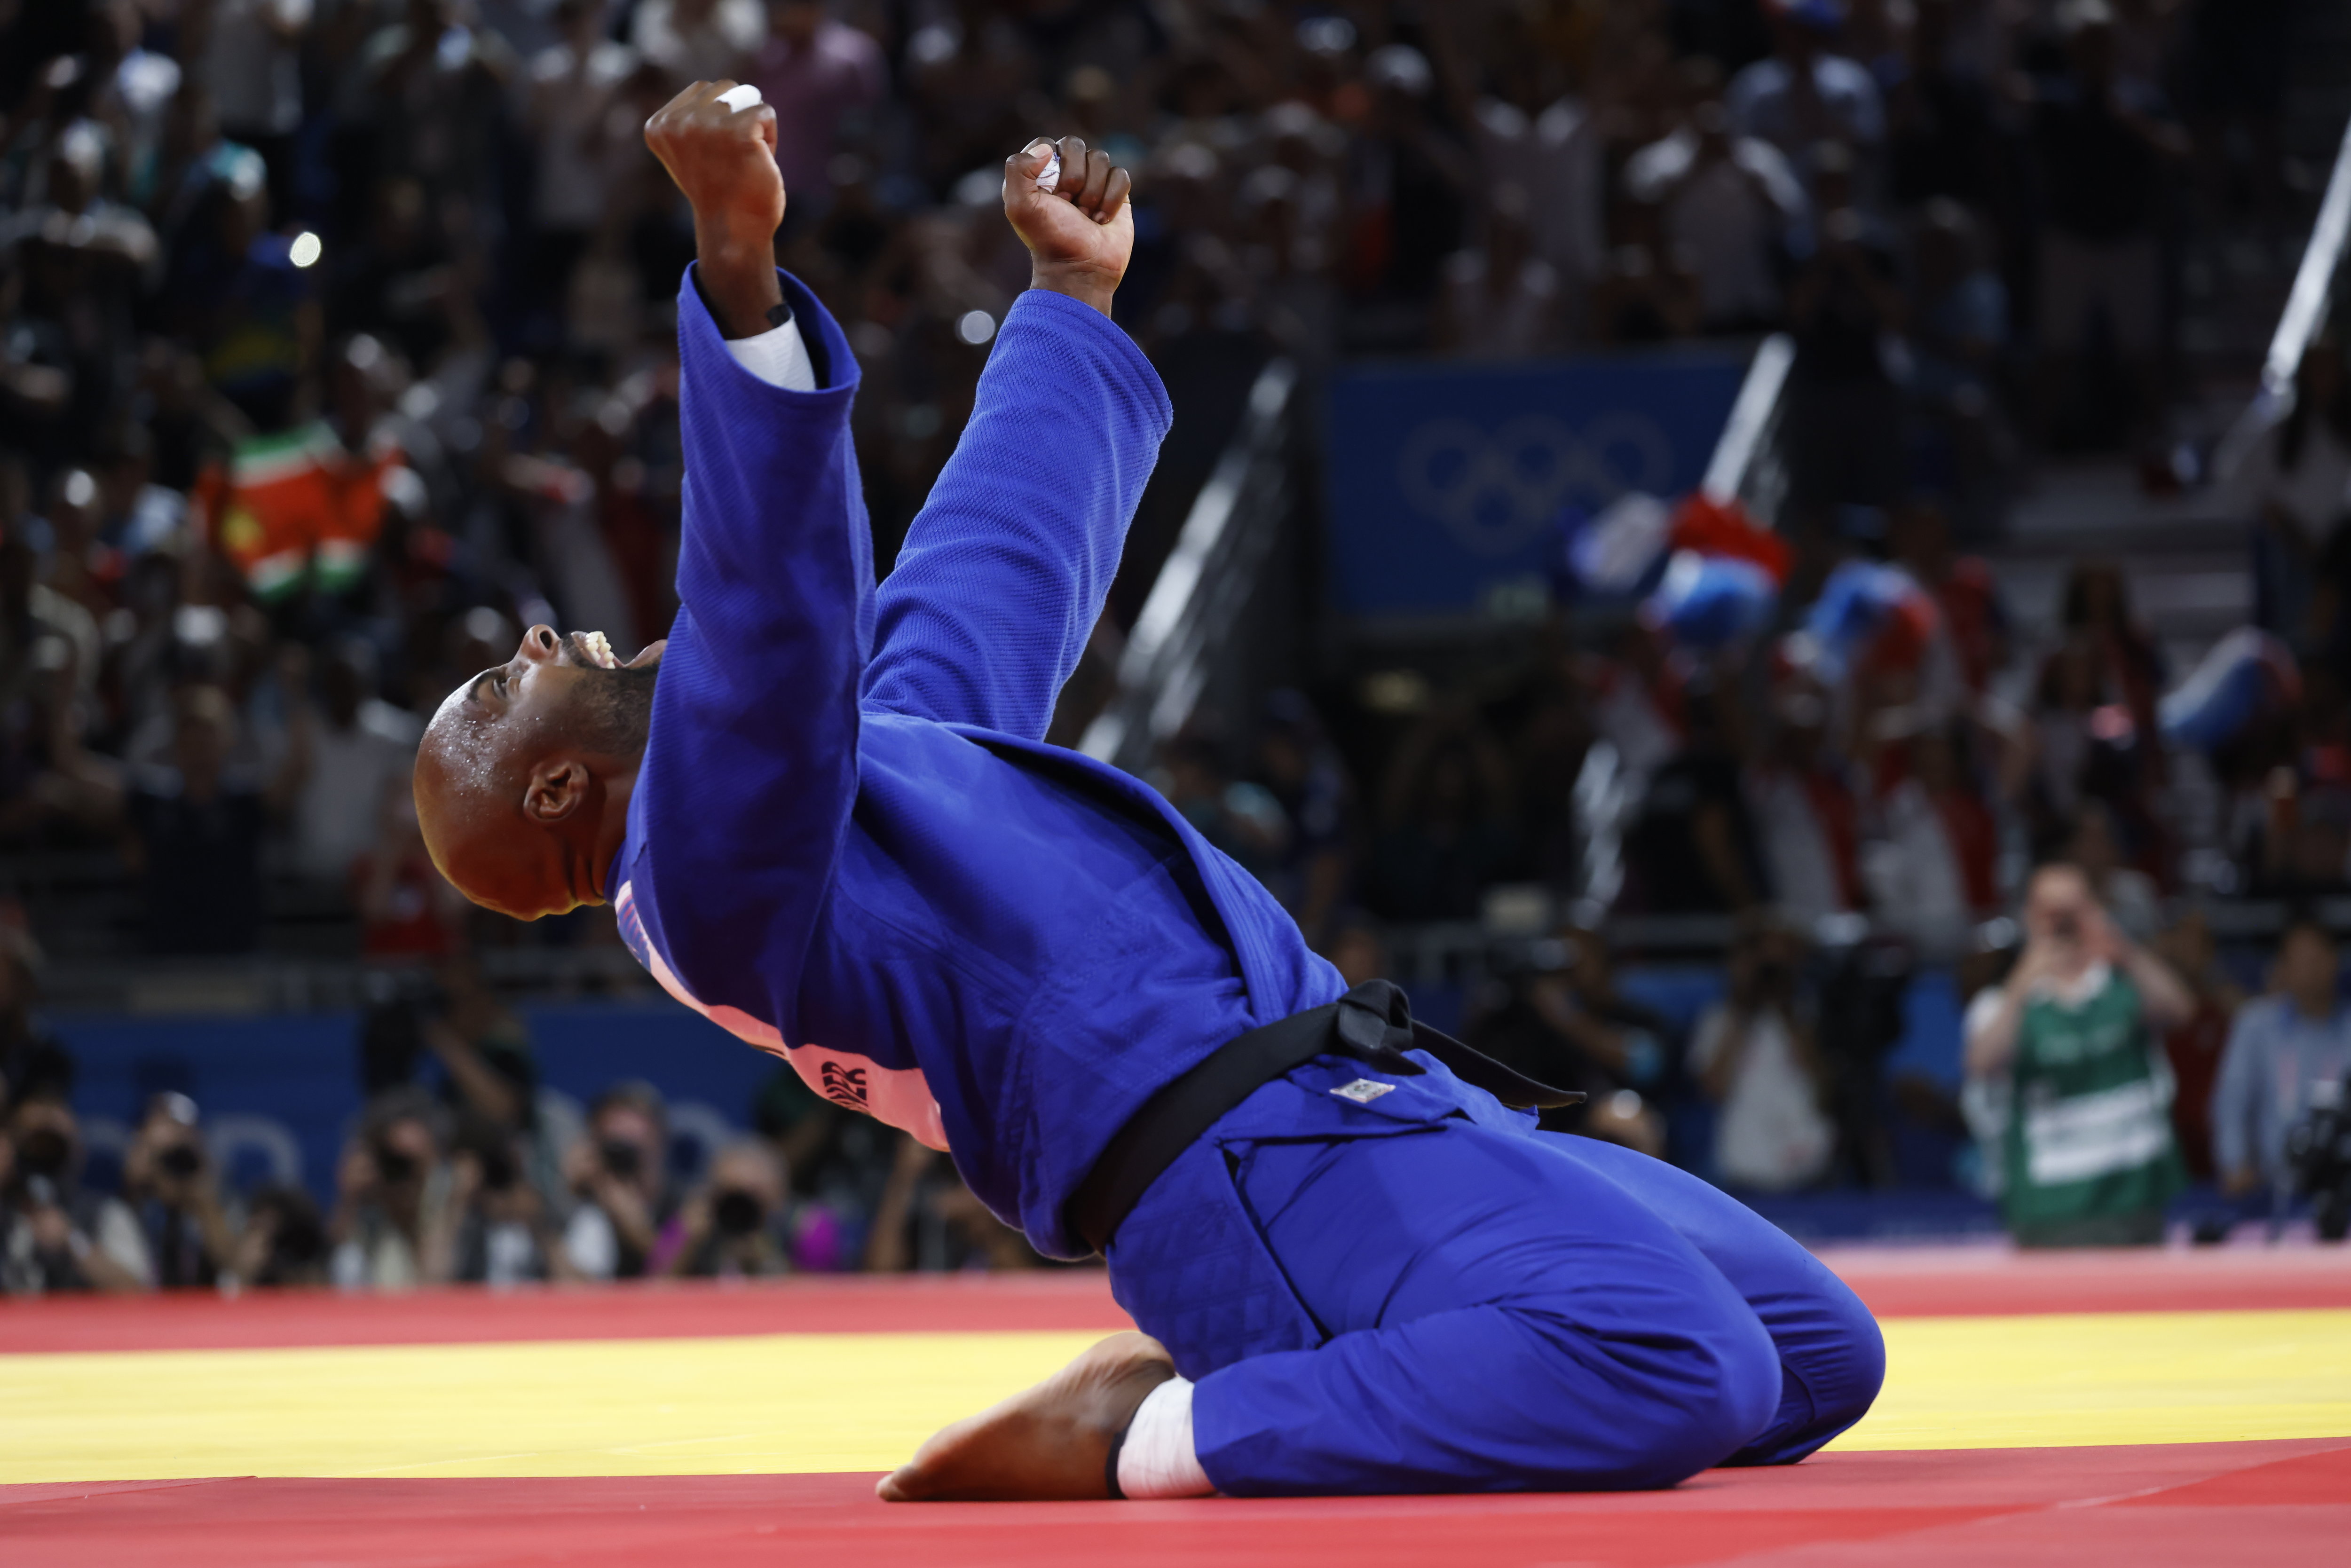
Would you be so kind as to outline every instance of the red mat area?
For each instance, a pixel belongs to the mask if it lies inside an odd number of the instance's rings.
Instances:
[[[883,1506],[871,1498],[871,1475],[506,1480],[254,1480],[0,1488],[0,1536],[10,1568],[168,1562],[177,1568],[423,1568],[689,1562],[700,1568],[854,1562],[862,1568],[949,1563],[977,1568],[1345,1563],[1351,1568],[1446,1563],[1489,1568],[1701,1568],[1714,1564],[1947,1565],[2112,1563],[2161,1568],[2257,1560],[2266,1568],[2342,1563],[2351,1533],[2351,1439],[2140,1448],[1827,1455],[1789,1470],[1710,1472],[1670,1492],[1623,1495],[1037,1505]]]
[[[1822,1254],[1879,1318],[2163,1311],[2296,1310],[2351,1308],[2351,1247],[2026,1253],[1999,1248],[1831,1249]]]
[[[1131,1326],[1097,1269],[1022,1275],[810,1278],[754,1283],[668,1282],[489,1292],[477,1289],[427,1291],[403,1296],[343,1296],[327,1291],[265,1291],[233,1300],[197,1295],[139,1299],[57,1299],[0,1302],[0,1352],[286,1347],[306,1345],[463,1343],[836,1332],[1113,1331]],[[1878,1317],[2136,1311],[2351,1308],[2351,1249],[2032,1255],[1991,1249],[1882,1249],[1826,1254]]]
[[[810,1278],[757,1282],[652,1282],[495,1291],[462,1287],[396,1295],[341,1295],[323,1290],[257,1292],[233,1300],[197,1294],[141,1298],[50,1298],[0,1304],[0,1353],[236,1348],[712,1336],[786,1333],[1059,1331],[1116,1331],[1133,1326],[1110,1296],[1104,1273],[1092,1269],[1028,1275]]]

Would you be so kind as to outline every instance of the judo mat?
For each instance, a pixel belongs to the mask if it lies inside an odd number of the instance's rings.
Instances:
[[[0,1306],[0,1561],[12,1568],[151,1563],[178,1565],[709,1564],[1449,1563],[1656,1568],[1683,1564],[2346,1563],[2351,1542],[2351,1250],[2309,1248],[2024,1256],[1992,1248],[1826,1252],[1879,1316],[1888,1345],[1888,1384],[1871,1416],[1821,1454],[1793,1469],[1710,1471],[1668,1491],[1637,1494],[1099,1504],[882,1505],[872,1483],[936,1427],[1041,1377],[1123,1320],[1098,1273],[342,1297],[308,1292],[138,1301],[51,1301]]]

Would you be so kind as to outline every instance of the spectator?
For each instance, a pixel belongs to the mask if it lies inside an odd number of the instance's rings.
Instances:
[[[2189,1019],[2165,1036],[2165,1047],[2175,1084],[2171,1121],[2189,1179],[2207,1184],[2220,1179],[2212,1151],[2212,1100],[2233,1022],[2244,1001],[2241,991],[2220,962],[2208,919],[2200,908],[2187,909],[2158,940],[2157,952],[2190,989],[2196,1007]]]
[[[1533,254],[1526,193],[1518,186],[1506,183],[1495,189],[1488,201],[1483,246],[1457,253],[1446,261],[1436,341],[1440,350],[1467,358],[1496,360],[1532,357],[1553,350],[1562,339],[1560,280],[1550,264]]]
[[[1596,931],[1569,926],[1549,943],[1538,944],[1528,971],[1504,983],[1472,1019],[1468,1034],[1473,1045],[1538,1081],[1587,1093],[1585,1106],[1545,1113],[1547,1126],[1585,1134],[1662,1157],[1666,1128],[1660,1113],[1643,1094],[1658,1095],[1669,1080],[1674,1064],[1667,1026],[1655,1011],[1618,991],[1607,943]]]
[[[2339,670],[2351,668],[2351,540],[2340,526],[2351,509],[2351,376],[2346,375],[2340,349],[2330,337],[2311,342],[2296,370],[2293,407],[2261,435],[2226,482],[2231,511],[2254,523],[2253,548],[2258,622],[2304,653],[2321,655]]]
[[[1971,1082],[2006,1084],[2004,1130],[2001,1142],[2002,1210],[2011,1234],[2024,1247],[2151,1245],[2161,1241],[2165,1206],[2185,1181],[2168,1116],[2168,1085],[2156,1040],[2193,1016],[2194,998],[2167,965],[2113,928],[2079,869],[2052,864],[2034,873],[2024,901],[2025,951],[2003,985],[1980,991],[1969,1007],[1964,1027],[1966,1071]]]
[[[1908,391],[1938,450],[1925,460],[1942,469],[1941,483],[1970,504],[1972,517],[1980,519],[1997,503],[1992,492],[2008,466],[2012,441],[1999,402],[2003,357],[2008,348],[2010,302],[2006,285],[1984,253],[1976,219],[1956,202],[1938,197],[1928,203],[1913,232]]]
[[[469,906],[439,873],[426,851],[413,799],[403,780],[388,782],[380,794],[375,841],[352,862],[350,880],[360,925],[360,956],[371,959],[441,958],[455,953],[462,941]]]
[[[181,25],[197,44],[195,76],[209,96],[227,137],[259,152],[268,167],[272,203],[282,212],[291,211],[297,150],[295,138],[302,120],[301,50],[313,14],[311,0],[195,0],[182,9]]]
[[[1668,241],[1696,256],[1704,328],[1712,334],[1748,333],[1778,322],[1784,304],[1782,274],[1791,240],[1808,214],[1803,187],[1780,149],[1758,136],[1734,134],[1730,116],[1719,93],[1719,77],[1701,75],[1693,79],[1700,97],[1685,123],[1666,139],[1641,150],[1627,162],[1624,181],[1634,200],[1660,208]]]
[[[513,1133],[507,1127],[476,1118],[461,1119],[445,1202],[448,1213],[440,1228],[449,1239],[447,1279],[501,1287],[549,1279],[561,1241]]]
[[[765,37],[766,24],[759,0],[643,0],[634,10],[631,39],[636,49],[678,82],[739,78]]]
[[[2035,83],[2030,140],[2046,218],[2039,238],[2038,285],[2039,344],[2049,361],[2042,413],[2044,430],[2081,444],[2111,444],[2118,437],[2144,439],[2156,411],[2164,347],[2161,229],[2166,171],[2190,151],[2187,138],[2167,120],[2153,83],[2122,74],[2115,13],[2105,0],[2065,0],[2057,12],[2064,44],[2064,68]],[[2104,342],[2112,357],[2108,374],[2093,387],[2082,380],[2094,341]]]
[[[1876,84],[1864,67],[1831,50],[1844,16],[1844,0],[1769,0],[1766,6],[1772,26],[1773,54],[1743,68],[1730,83],[1726,102],[1738,132],[1773,143],[1809,184],[1817,170],[1817,153],[1826,144],[1872,150],[1884,139],[1884,108]]]
[[[308,662],[289,656],[281,672],[288,682],[288,783],[296,792],[293,804],[296,863],[304,874],[324,883],[341,884],[351,873],[358,857],[379,837],[387,793],[403,793],[421,728],[415,717],[376,695],[375,654],[368,643],[347,638],[330,648],[321,668],[316,705],[302,676]]]
[[[596,0],[559,0],[552,15],[561,37],[531,57],[528,64],[528,93],[524,120],[536,145],[537,162],[531,257],[526,272],[540,303],[555,308],[567,298],[575,268],[607,220],[613,197],[636,151],[636,129],[626,121],[622,89],[638,63],[634,51],[605,36],[603,5]]]
[[[1873,902],[1896,927],[1930,951],[1949,955],[1960,950],[1976,922],[1991,915],[1999,904],[1999,832],[1986,795],[1969,768],[1962,730],[1956,725],[1925,723],[1915,714],[1887,716],[1887,723],[1912,727],[1887,753],[1876,807],[1876,836],[1866,861]]]
[[[1834,1130],[1822,1107],[1822,1069],[1813,1022],[1800,1005],[1797,984],[1803,955],[1802,939],[1782,924],[1750,921],[1731,953],[1729,995],[1704,1014],[1691,1040],[1688,1066],[1706,1098],[1719,1107],[1713,1157],[1717,1176],[1732,1186],[1769,1193],[1792,1191],[1813,1185],[1823,1176],[1836,1149]]]
[[[363,1113],[359,1129],[345,1149],[338,1172],[339,1200],[328,1233],[332,1249],[328,1269],[331,1281],[340,1289],[405,1290],[451,1276],[448,1192],[452,1176],[444,1157],[440,1110],[418,1090],[399,1088],[378,1096]]]
[[[703,1186],[687,1198],[664,1233],[653,1272],[698,1278],[737,1278],[776,1275],[789,1270],[790,1251],[789,1184],[785,1169],[771,1146],[762,1142],[746,1140],[718,1151]]]
[[[586,1134],[565,1156],[565,1176],[578,1203],[565,1227],[559,1270],[595,1281],[645,1275],[661,1233],[674,1213],[668,1177],[666,1107],[657,1089],[633,1080],[605,1090],[590,1106]]]
[[[2009,616],[1989,563],[1980,556],[1957,556],[1952,549],[1950,521],[1944,508],[1932,498],[1916,496],[1890,516],[1889,546],[1894,560],[1935,601],[1956,662],[1959,680],[1969,693],[1980,698],[1995,673],[2006,668],[2010,659]]]
[[[1662,914],[1736,913],[1760,904],[1762,876],[1755,831],[1741,788],[1736,751],[1727,729],[1738,720],[1725,709],[1731,698],[1719,691],[1696,686],[1684,694],[1683,713],[1687,733],[1684,747],[1649,779],[1639,814],[1625,845],[1633,893],[1647,909]]]
[[[32,1012],[46,959],[20,905],[9,900],[0,902],[0,1118],[15,1102],[62,1086],[57,1092],[70,1092],[72,1061],[62,1047],[36,1022]]]
[[[2212,1155],[2226,1194],[2243,1197],[2265,1187],[2281,1198],[2293,1190],[2293,1176],[2284,1158],[2286,1136],[2314,1103],[2314,1092],[2323,1085],[2341,1085],[2351,1073],[2351,1013],[2339,994],[2339,957],[2332,932],[2306,915],[2289,922],[2281,941],[2268,994],[2246,1004],[2236,1015],[2211,1100]]]
[[[1855,160],[1844,145],[1831,142],[1814,151],[1814,201],[1820,216],[1816,248],[1795,270],[1789,287],[1787,309],[1798,350],[1787,392],[1788,456],[1792,505],[1815,510],[1845,505],[1891,506],[1905,489],[1903,409],[1888,364],[1889,344],[1907,328],[1908,312],[1889,237],[1854,201]]]
[[[271,1182],[255,1190],[246,1200],[244,1226],[237,1238],[235,1273],[243,1283],[256,1286],[318,1286],[329,1283],[330,1251],[326,1228],[314,1200],[301,1187]]]
[[[149,950],[164,956],[249,952],[259,943],[263,914],[262,852],[268,821],[291,804],[292,771],[282,767],[266,788],[232,765],[238,720],[225,695],[215,686],[199,685],[185,689],[176,704],[170,763],[141,771],[122,800],[131,846],[145,883],[146,929]]]
[[[136,1217],[120,1198],[88,1190],[79,1181],[84,1149],[78,1120],[64,1098],[66,1085],[53,1081],[19,1096],[0,1133],[0,1289],[10,1294],[91,1291],[122,1295],[152,1290],[155,1270]]]
[[[1348,892],[1353,871],[1353,800],[1344,762],[1329,741],[1313,706],[1298,692],[1283,688],[1269,695],[1259,750],[1259,775],[1289,828],[1284,854],[1266,880],[1313,946],[1324,940]]]
[[[767,0],[767,37],[749,64],[745,76],[778,110],[776,157],[787,189],[801,214],[801,224],[821,215],[830,204],[832,185],[830,172],[837,136],[846,120],[873,107],[887,84],[887,67],[881,47],[870,34],[828,16],[822,0]]]
[[[1801,929],[1814,929],[1823,918],[1859,910],[1864,902],[1860,874],[1860,809],[1841,758],[1829,743],[1827,697],[1815,685],[1798,677],[1783,682],[1777,695],[1770,751],[1742,767],[1741,791],[1757,837],[1772,900]]]
[[[1963,0],[1917,0],[1915,23],[1908,36],[1907,58],[1886,89],[1890,195],[1904,209],[1945,199],[1979,211],[1990,210],[2005,193],[1997,111],[1985,73],[1963,58]]]
[[[124,1158],[122,1175],[123,1197],[137,1213],[154,1269],[154,1282],[162,1289],[214,1287],[225,1278],[234,1282],[237,1238],[226,1214],[216,1168],[199,1127],[197,1106],[187,1095],[169,1092],[152,1097]]]
[[[1382,826],[1369,864],[1370,900],[1384,916],[1398,920],[1463,919],[1477,915],[1482,888],[1501,878],[1517,854],[1513,785],[1506,758],[1467,703],[1454,703],[1439,708],[1416,725],[1391,759],[1382,795]]]

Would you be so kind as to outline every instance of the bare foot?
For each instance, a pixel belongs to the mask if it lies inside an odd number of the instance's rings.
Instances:
[[[926,1440],[914,1458],[878,1483],[877,1493],[884,1501],[1104,1500],[1110,1496],[1106,1470],[1111,1447],[1152,1388],[1174,1375],[1172,1358],[1159,1343],[1139,1333],[1127,1331],[1100,1342],[1048,1380],[980,1414],[950,1426]]]

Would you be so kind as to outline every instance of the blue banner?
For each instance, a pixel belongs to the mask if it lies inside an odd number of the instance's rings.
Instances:
[[[89,1177],[97,1186],[111,1186],[121,1152],[149,1095],[169,1090],[190,1094],[202,1110],[206,1134],[231,1186],[246,1189],[264,1179],[301,1183],[324,1203],[331,1202],[340,1149],[361,1107],[358,1012],[339,1011],[248,1018],[161,1017],[59,1013],[43,1020],[77,1061],[74,1103],[90,1151]],[[617,1081],[637,1077],[653,1082],[669,1100],[674,1173],[689,1180],[716,1146],[747,1128],[758,1088],[784,1064],[666,998],[643,1002],[538,1006],[518,1009],[532,1037],[541,1090],[540,1109],[559,1141],[591,1098]],[[420,1077],[430,1082],[439,1071],[427,1055]]]
[[[1570,503],[1594,511],[1633,488],[1670,499],[1697,486],[1736,396],[1746,368],[1743,356],[1707,349],[1627,357],[1479,366],[1407,365],[1355,370],[1337,376],[1330,388],[1325,446],[1332,597],[1341,611],[1356,614],[1453,613],[1477,610],[1495,595],[1542,574],[1552,524]]]

